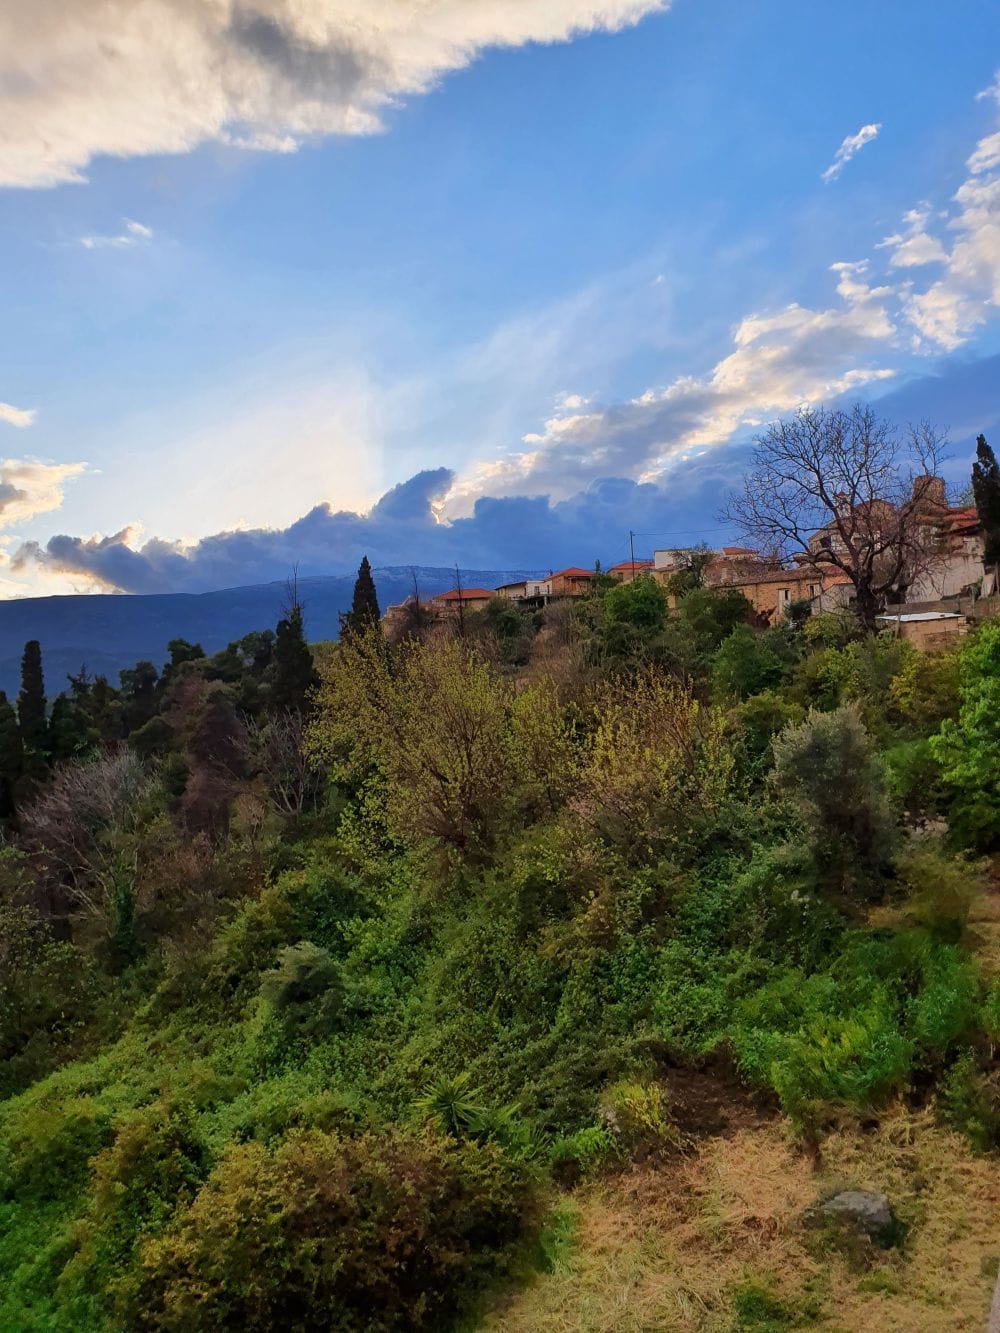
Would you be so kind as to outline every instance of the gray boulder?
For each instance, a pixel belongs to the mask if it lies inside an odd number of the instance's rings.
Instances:
[[[804,1221],[810,1225],[833,1224],[859,1236],[867,1238],[882,1246],[892,1246],[898,1237],[900,1228],[886,1196],[879,1192],[863,1190],[844,1190],[818,1203],[806,1211]]]

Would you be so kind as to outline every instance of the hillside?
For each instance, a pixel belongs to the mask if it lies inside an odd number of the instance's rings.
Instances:
[[[982,1328],[996,1274],[1000,1197],[1000,899],[998,889],[1000,621],[984,621],[948,650],[925,655],[904,639],[868,634],[848,611],[760,626],[739,592],[687,586],[672,607],[656,582],[642,577],[536,613],[495,606],[394,642],[362,629],[314,658],[293,616],[271,641],[127,680],[120,691],[82,685],[57,712],[0,710],[0,770],[6,806],[0,901],[0,1327],[33,1333],[271,1333],[576,1333],[775,1333],[798,1328],[938,1333]]]
[[[143,659],[159,665],[167,658],[166,644],[177,637],[201,644],[209,655],[250,632],[275,623],[287,598],[287,584],[278,582],[196,594],[72,595],[0,601],[0,687],[12,697],[17,693],[20,656],[26,639],[41,641],[50,693],[64,688],[66,675],[85,663],[91,675],[104,674],[114,683],[119,671]],[[340,613],[350,607],[355,574],[299,580],[299,591],[304,606],[308,636],[315,642],[337,638]],[[454,587],[455,569],[392,567],[374,570],[382,607],[402,600],[412,592],[414,573],[423,597]],[[461,571],[465,585],[492,587],[527,575],[525,571]]]

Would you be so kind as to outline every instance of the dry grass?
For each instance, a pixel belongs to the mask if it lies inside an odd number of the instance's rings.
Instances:
[[[973,1156],[962,1139],[934,1124],[928,1113],[913,1114],[899,1110],[868,1135],[853,1128],[834,1133],[824,1143],[822,1168],[817,1172],[794,1144],[784,1124],[774,1121],[703,1141],[687,1156],[578,1190],[572,1202],[577,1222],[576,1242],[562,1270],[539,1278],[481,1324],[483,1329],[498,1333],[649,1333],[655,1330],[730,1330],[736,1327],[730,1293],[746,1280],[764,1281],[803,1314],[799,1326],[864,1333],[941,1333],[983,1329],[1000,1251],[1000,1170],[994,1161]],[[800,1214],[819,1194],[846,1185],[884,1189],[910,1230],[902,1252],[889,1252],[867,1271],[801,1228]]]
[[[1000,863],[995,859],[989,870],[986,890],[974,900],[967,925],[969,946],[977,957],[984,975],[990,979],[1000,974]]]

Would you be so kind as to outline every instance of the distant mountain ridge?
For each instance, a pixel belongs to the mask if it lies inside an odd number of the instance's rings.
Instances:
[[[85,664],[91,675],[104,674],[116,685],[118,672],[144,658],[161,667],[167,657],[167,642],[178,637],[199,643],[211,654],[253,630],[273,628],[288,598],[287,582],[280,581],[203,593],[65,595],[0,601],[0,686],[13,699],[19,685],[20,658],[25,640],[38,639],[41,643],[47,692],[52,697],[66,687],[66,675]],[[307,635],[312,642],[337,638],[340,613],[350,608],[356,574],[352,574],[298,579],[298,592],[304,607]],[[422,598],[455,587],[454,568],[394,566],[373,570],[381,609],[412,594],[414,576]],[[462,585],[492,587],[540,573],[527,570],[460,570]]]

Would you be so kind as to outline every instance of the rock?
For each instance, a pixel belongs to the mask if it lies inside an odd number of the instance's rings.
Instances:
[[[878,1192],[863,1190],[844,1190],[826,1199],[807,1210],[803,1220],[809,1225],[835,1224],[860,1236],[865,1236],[885,1248],[894,1244],[899,1234],[899,1224],[885,1195]]]

